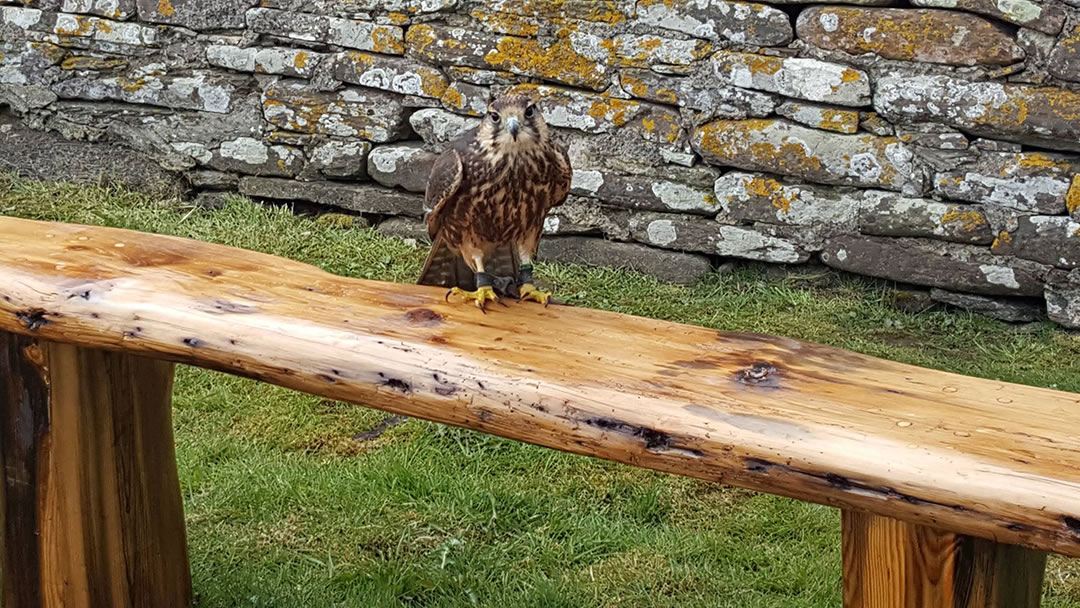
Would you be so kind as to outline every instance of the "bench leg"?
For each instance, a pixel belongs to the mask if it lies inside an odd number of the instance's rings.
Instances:
[[[176,466],[171,421],[172,364],[122,354],[48,343],[0,331],[0,461],[3,465],[0,579],[4,608],[181,608],[191,604],[191,588],[181,496]]]
[[[846,510],[843,514],[843,591],[845,608],[1037,608],[1040,604],[1046,559],[1046,554],[1019,547],[942,531],[885,517]]]

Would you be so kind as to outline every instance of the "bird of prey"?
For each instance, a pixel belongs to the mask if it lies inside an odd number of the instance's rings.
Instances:
[[[553,140],[542,114],[530,98],[519,95],[503,95],[489,102],[486,115],[478,126],[456,138],[434,163],[426,190],[426,201],[431,210],[427,219],[428,232],[433,244],[418,284],[449,287],[448,295],[460,295],[484,311],[486,301],[502,301],[496,290],[506,293],[516,286],[519,299],[548,304],[552,293],[537,289],[533,283],[532,268],[548,210],[565,202],[570,189],[572,170],[567,151]]]

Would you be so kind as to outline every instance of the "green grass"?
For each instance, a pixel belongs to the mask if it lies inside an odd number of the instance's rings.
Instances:
[[[832,608],[840,605],[839,515],[832,509],[574,456],[415,420],[392,427],[375,440],[353,438],[384,421],[386,414],[184,366],[178,372],[174,414],[179,467],[186,510],[194,583],[200,607],[430,606]],[[691,287],[674,286],[622,271],[542,264],[537,271],[570,303],[737,331],[759,331],[816,341],[905,362],[978,376],[1080,392],[1080,338],[1044,324],[1019,328],[959,312],[902,313],[893,307],[890,289],[864,279],[808,271],[781,276],[751,269],[710,277]],[[425,252],[361,228],[235,200],[218,212],[188,208],[111,187],[49,186],[0,178],[0,214],[120,227],[178,235],[268,252],[308,262],[342,275],[398,281],[413,281]],[[1048,572],[1045,607],[1080,608],[1080,564],[1055,557]]]

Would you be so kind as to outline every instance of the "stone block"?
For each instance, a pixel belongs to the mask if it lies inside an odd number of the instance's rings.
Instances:
[[[261,0],[259,5],[266,8],[351,18],[369,17],[373,14],[385,14],[393,22],[400,24],[408,23],[412,17],[428,16],[453,8],[459,0]]]
[[[542,44],[538,39],[498,35],[438,25],[418,24],[409,28],[406,43],[410,55],[441,66],[467,67],[503,71],[595,90],[606,89],[611,79],[611,71],[609,67],[576,51],[569,38],[563,37],[550,44]]]
[[[210,170],[195,170],[184,173],[192,188],[214,190],[237,190],[239,182],[239,177],[233,174]]]
[[[365,141],[331,139],[318,142],[309,148],[309,159],[305,172],[300,176],[304,179],[316,179],[320,177],[333,179],[340,178],[363,179],[367,177],[367,157],[372,148],[372,144]]]
[[[440,100],[443,106],[451,111],[476,117],[482,117],[487,111],[488,104],[492,95],[490,88],[465,82],[453,82],[445,90]]]
[[[479,124],[480,120],[476,118],[460,116],[445,110],[432,108],[419,110],[413,113],[409,119],[412,128],[423,140],[430,149],[440,151],[450,142],[467,131],[474,128]]]
[[[239,190],[243,195],[255,198],[275,200],[300,201],[335,207],[355,212],[385,215],[401,215],[420,218],[423,214],[423,196],[366,184],[351,184],[332,182],[302,182],[285,179],[261,177],[245,177],[240,180]]]
[[[773,7],[761,4],[724,0],[639,0],[637,7],[637,19],[644,24],[714,41],[729,41],[743,44],[765,46],[782,46],[791,42],[793,35],[790,19],[784,12]]]
[[[593,170],[574,170],[571,193],[598,199],[608,205],[629,209],[688,213],[712,216],[719,212],[719,206],[711,187],[704,187],[638,175],[622,175]]]
[[[252,8],[246,13],[247,27],[256,33],[269,34],[309,42],[320,42],[337,46],[386,54],[401,55],[404,51],[402,28],[395,25],[384,25],[371,22],[298,12],[284,11],[266,8]]]
[[[984,15],[1052,35],[1056,35],[1061,32],[1066,16],[1065,10],[1057,3],[1028,0],[912,0],[912,4],[922,7],[960,10]]]
[[[407,217],[390,217],[380,222],[376,227],[376,231],[383,235],[408,241],[420,243],[429,241],[428,229],[425,221],[420,219]]]
[[[1046,287],[1044,295],[1049,318],[1054,322],[1069,329],[1080,329],[1080,270],[1073,270],[1067,273],[1061,271],[1053,273]]]
[[[925,62],[959,66],[982,65],[1009,65],[1022,60],[1026,55],[1013,37],[989,20],[967,13],[930,9],[903,9],[826,6],[810,8],[800,14],[796,26],[799,38],[827,51],[839,51],[854,55],[872,53],[887,59]]]
[[[544,222],[544,235],[603,235],[609,239],[630,240],[629,221],[629,211],[602,206],[594,199],[570,195],[566,202],[550,211]]]
[[[405,135],[408,123],[408,113],[400,97],[386,92],[370,89],[348,88],[335,92],[326,92],[313,89],[307,83],[294,81],[281,81],[270,85],[261,96],[265,120],[279,128],[302,133],[321,134],[342,137],[357,137],[378,143],[393,141]]]
[[[959,293],[935,288],[930,291],[930,296],[933,301],[938,302],[1003,321],[1020,323],[1037,321],[1045,317],[1045,305],[1033,299],[990,297],[973,294]]]
[[[1000,206],[1024,212],[1049,215],[1065,213],[1067,197],[1075,175],[1080,172],[1080,158],[1032,152],[999,152],[981,151],[976,161],[952,171],[944,171],[936,174],[933,181],[934,192],[946,198]]]
[[[323,54],[304,50],[279,47],[243,47],[228,45],[210,45],[206,51],[206,59],[211,65],[236,71],[306,78],[311,78],[319,64],[324,58]]]
[[[52,89],[60,98],[97,101],[110,100],[134,104],[144,104],[175,109],[197,110],[218,113],[229,113],[233,108],[237,99],[246,97],[248,83],[246,79],[208,70],[195,70],[188,74],[169,74],[159,69],[122,76],[79,75],[55,84]]]
[[[720,224],[710,219],[693,216],[656,213],[640,213],[630,215],[629,227],[633,240],[657,247],[776,263],[801,263],[808,260],[810,253],[793,239],[773,235],[768,227],[733,226]]]
[[[685,40],[647,35],[619,34],[614,36],[601,36],[578,30],[570,33],[568,38],[574,51],[583,56],[608,66],[645,68],[660,64],[665,65],[688,66],[709,56],[713,49],[712,44],[696,39]]]
[[[841,133],[852,134],[857,132],[860,124],[860,115],[857,110],[838,108],[807,102],[799,102],[789,101],[783,103],[776,108],[776,113],[797,123],[814,128]]]
[[[366,87],[375,88],[406,95],[438,99],[442,97],[448,85],[447,79],[438,69],[406,58],[389,56],[359,51],[352,51],[339,54],[334,57],[333,76],[341,81]]]
[[[91,14],[114,20],[127,20],[136,14],[136,0],[64,0],[59,8],[61,12]]]
[[[1050,74],[1060,79],[1075,82],[1080,82],[1080,18],[1067,34],[1059,39],[1049,54],[1048,61],[1048,70]]]
[[[716,165],[787,175],[818,183],[882,188],[901,191],[910,186],[915,173],[910,152],[894,137],[879,137],[867,134],[847,135],[807,128],[784,120],[770,119],[754,119],[739,121],[716,121],[699,127],[693,134],[692,143],[705,160]]]
[[[720,51],[712,57],[713,72],[719,84],[770,92],[793,98],[845,106],[864,106],[870,103],[870,80],[866,73],[851,67],[810,58],[785,58],[730,51]]]
[[[976,135],[1062,150],[1080,151],[1080,106],[1080,92],[1048,86],[1014,85],[993,81],[970,81],[944,75],[911,75],[891,74],[878,79],[875,86],[874,109],[893,122],[940,122]]]
[[[258,4],[258,0],[137,0],[138,15],[139,21],[182,26],[194,30],[241,29],[245,27],[245,14],[248,9]]]
[[[901,282],[950,290],[988,295],[1035,296],[1042,294],[1044,281],[1051,268],[1031,261],[993,255],[983,247],[919,239],[870,236],[844,235],[829,240],[821,254],[821,260],[831,267],[859,274]]]
[[[407,142],[402,144],[374,147],[367,158],[367,173],[375,181],[386,187],[399,187],[412,192],[425,193],[432,166],[437,158],[436,154],[425,150],[419,142]]]
[[[50,85],[62,77],[57,69],[49,69],[60,63],[66,55],[64,49],[47,43],[29,42],[8,42],[0,41],[0,85]],[[10,92],[16,92],[13,88]]]
[[[1080,268],[1080,223],[1067,216],[1025,216],[1017,219],[1017,228],[1009,232],[1002,232],[994,242],[993,252],[1000,255],[1011,255],[1021,258],[1035,261],[1065,269]]]
[[[566,236],[542,238],[539,246],[538,259],[546,262],[600,266],[629,270],[657,278],[662,281],[679,284],[693,284],[713,271],[709,259],[701,255],[659,249],[638,244],[612,241],[594,237]]]
[[[303,171],[305,164],[305,157],[300,149],[281,145],[269,145],[255,138],[246,137],[222,142],[218,149],[213,151],[211,159],[205,164],[216,170],[249,175],[283,177],[295,177]]]
[[[706,118],[740,119],[750,117],[764,117],[770,115],[778,105],[773,95],[731,86],[717,86],[712,78],[702,79],[663,75],[650,70],[628,69],[619,73],[621,89],[632,97],[681,107],[705,113]]]

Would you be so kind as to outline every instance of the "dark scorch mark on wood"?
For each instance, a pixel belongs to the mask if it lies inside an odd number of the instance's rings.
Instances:
[[[407,394],[412,392],[411,385],[407,382],[398,378],[390,377],[381,372],[378,375],[383,385]]]
[[[775,388],[779,386],[779,371],[776,366],[770,363],[758,361],[748,367],[737,371],[735,374],[736,381],[745,384],[764,387]]]
[[[693,456],[700,457],[704,455],[700,450],[686,448],[675,446],[673,437],[668,433],[641,425],[637,425],[606,417],[592,417],[582,420],[586,425],[643,439],[647,450],[654,451],[677,451],[686,453]]]
[[[187,337],[182,340],[183,343],[189,347],[196,348],[202,345],[202,343],[199,339],[192,337]]]
[[[409,323],[428,327],[438,325],[442,323],[444,319],[441,315],[434,311],[426,308],[412,309],[406,313],[406,319]]]
[[[1062,516],[1062,520],[1067,528],[1074,534],[1080,536],[1080,518],[1069,516]]]

